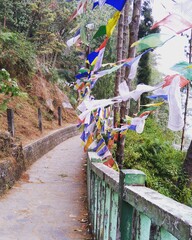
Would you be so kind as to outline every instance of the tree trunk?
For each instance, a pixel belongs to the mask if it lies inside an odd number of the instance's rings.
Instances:
[[[118,30],[117,47],[117,61],[118,61],[122,60],[122,56],[123,42],[123,24],[124,18],[123,11],[122,13],[119,20],[118,25]],[[118,96],[119,94],[119,85],[121,78],[121,69],[119,69],[116,74],[115,84],[114,95],[114,96]],[[118,104],[114,104],[114,126],[116,126],[118,121],[119,111],[119,104],[117,103]]]
[[[53,61],[51,67],[54,68],[55,68],[56,62],[58,56],[58,52],[55,52],[54,55]]]
[[[187,181],[187,185],[188,187],[192,187],[192,140],[190,144],[190,145],[187,151],[186,157],[184,161],[183,168],[184,173],[186,174],[188,179]]]
[[[184,172],[186,173],[188,178],[187,185],[192,188],[192,140],[188,149],[186,157],[184,161],[183,168]],[[184,126],[182,136],[181,149],[182,151],[182,147],[184,139],[184,131],[186,123],[187,107],[188,100],[188,96],[186,96],[185,114],[184,119]],[[192,61],[192,31],[191,29],[191,34],[189,42],[189,63],[191,63]],[[189,95],[189,90],[188,92]],[[189,85],[188,88],[189,89]]]
[[[129,40],[128,57],[130,58],[134,58],[136,53],[136,51],[135,47],[131,47],[131,46],[134,42],[138,40],[139,25],[141,12],[141,0],[134,0],[133,7],[132,21],[131,22],[129,25]],[[128,67],[126,67],[125,75],[125,79],[130,89],[131,89],[130,79],[128,79],[129,74],[130,70],[130,68]]]
[[[130,34],[129,39],[128,57],[130,58],[130,57],[134,58],[135,56],[135,48],[130,48],[131,44],[136,41],[137,41],[138,38],[139,24],[141,9],[141,0],[134,0],[133,7],[133,11],[132,20],[129,27]],[[118,141],[117,143],[116,160],[118,163],[120,168],[121,168],[123,163],[124,153],[125,136],[120,134],[119,135]],[[127,112],[127,102],[123,102],[121,103],[120,114],[120,122],[122,125],[124,119]],[[129,73],[129,69],[127,67],[125,70],[124,80],[125,79],[129,87],[130,87],[130,82],[128,78]],[[129,7],[129,0],[126,5],[125,10],[126,11],[128,11]],[[123,36],[126,36],[126,32],[125,35]],[[126,9],[127,6],[127,10]]]

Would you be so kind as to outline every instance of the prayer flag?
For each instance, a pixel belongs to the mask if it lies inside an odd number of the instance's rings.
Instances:
[[[180,74],[176,74],[174,75],[170,75],[166,76],[164,80],[165,82],[163,86],[161,87],[163,88],[170,85],[175,77],[179,77],[180,80],[179,84],[180,88],[182,88],[188,84],[189,82],[189,80],[188,80],[182,76],[178,75]]]
[[[106,31],[107,37],[110,37],[112,34],[115,28],[115,26],[116,26],[121,14],[121,12],[117,11],[116,11],[111,19],[110,18],[106,26]]]
[[[98,156],[103,156],[108,150],[107,146],[105,145],[97,152]]]
[[[184,62],[180,62],[176,64],[172,67],[171,66],[171,70],[173,70],[180,73],[182,75],[187,79],[191,81],[192,81],[192,69],[189,67],[192,65],[187,62],[183,61]]]
[[[103,162],[103,164],[111,168],[112,168],[115,163],[114,159],[113,159],[111,155],[111,158],[108,159]]]
[[[126,0],[106,0],[106,4],[110,5],[117,9],[119,11],[121,11],[123,8],[126,2]]]
[[[98,6],[102,7],[105,3],[109,5],[110,5],[115,8],[119,11],[121,11],[123,8],[126,2],[126,0],[94,0],[93,9],[97,6]]]
[[[175,36],[166,34],[158,33],[154,33],[146,36],[133,43],[131,46],[132,47],[136,46],[137,52],[140,52],[146,49],[150,48],[154,48],[159,47],[163,45],[169,40]]]
[[[179,16],[181,15],[176,14],[172,13],[174,14],[169,14],[168,16],[164,18],[160,21],[155,23],[151,28],[152,29],[154,29],[160,26],[164,26],[170,29],[176,33],[179,34],[191,28],[192,28],[192,23],[187,20],[183,17]]]
[[[169,113],[168,128],[172,130],[173,131],[180,131],[183,127],[184,124],[182,112],[181,99],[180,84],[180,80],[178,76],[176,76],[173,80],[168,88],[168,95]]]
[[[168,100],[168,96],[166,95],[149,95],[151,96],[147,96],[147,98],[152,99],[156,99],[161,98],[167,101]]]
[[[87,77],[89,75],[88,72],[85,72],[81,73],[75,76],[78,80],[79,79]]]
[[[69,23],[71,21],[79,15],[80,15],[86,11],[87,4],[87,0],[83,0],[79,2],[77,8],[69,18]]]
[[[155,106],[153,107],[160,106],[165,102],[157,102],[159,103],[154,103],[143,105],[140,106],[152,107]]]
[[[84,151],[86,152],[91,144],[92,144],[93,140],[93,136],[94,135],[90,134],[84,147]]]
[[[99,51],[105,47],[106,47],[106,45],[109,39],[110,38],[106,37],[99,47],[99,48],[95,50],[98,51]]]
[[[75,44],[80,37],[80,28],[76,33],[73,38],[69,39],[66,43],[68,47],[70,47]]]
[[[95,72],[99,70],[102,66],[103,56],[104,56],[105,48],[104,48],[100,50],[98,56],[96,63],[94,67],[93,72]]]
[[[92,65],[94,61],[97,57],[99,53],[100,52],[94,52],[96,51],[92,52],[88,55],[87,59],[90,65],[91,64]]]
[[[93,37],[93,39],[106,35],[107,31],[106,33],[106,25],[101,25],[103,26],[100,26],[98,30]]]

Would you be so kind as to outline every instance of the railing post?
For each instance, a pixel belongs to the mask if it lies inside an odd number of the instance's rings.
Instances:
[[[61,126],[62,124],[62,109],[60,105],[58,108],[58,125]]]
[[[124,186],[129,185],[145,185],[145,181],[146,177],[144,173],[138,170],[122,170],[120,171],[119,190],[119,222],[120,238],[121,240],[125,240],[132,239],[133,235],[135,235],[136,234],[132,232],[133,227],[134,215],[134,208],[128,203],[124,201]]]
[[[41,110],[42,109],[38,108],[38,127],[42,134],[43,129],[42,122],[42,115]]]
[[[7,115],[8,129],[8,133],[9,131],[11,135],[13,138],[15,134],[14,125],[14,113],[12,109],[7,109]]]

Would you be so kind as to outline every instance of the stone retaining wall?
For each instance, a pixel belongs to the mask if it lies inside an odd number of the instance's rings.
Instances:
[[[51,150],[59,144],[71,137],[72,137],[78,134],[78,131],[75,125],[74,125],[67,127],[57,130],[54,132],[34,142],[23,147],[19,146],[17,148],[12,155],[14,156],[7,157],[3,160],[0,161],[0,195],[2,195],[6,190],[10,188],[14,185],[15,181],[19,179],[23,171],[27,169],[30,165],[45,154]]]
[[[78,134],[78,130],[77,130],[76,126],[71,126],[61,129],[60,129],[51,134],[47,135],[47,136],[36,141],[31,144],[27,145],[23,148],[25,162],[25,166],[28,167],[29,166],[35,161],[41,157],[52,149],[56,146],[64,141],[69,138]]]

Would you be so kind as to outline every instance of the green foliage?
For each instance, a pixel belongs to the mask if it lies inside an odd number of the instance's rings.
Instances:
[[[48,72],[44,70],[44,72],[43,72],[46,79],[51,82],[53,83],[57,83],[59,78],[58,72],[56,68],[50,68]]]
[[[109,76],[105,76],[105,77],[98,80],[92,91],[93,94],[96,99],[105,99],[110,98],[114,96],[114,76],[112,75],[107,75]]]
[[[1,69],[3,70],[0,70],[0,91],[1,95],[3,92],[3,94],[8,95],[10,94],[11,98],[13,96],[18,96],[20,92],[19,88],[15,79],[11,79],[10,76],[10,75],[5,69]]]
[[[143,134],[138,134],[132,131],[128,131],[126,138],[125,145],[125,149],[124,168],[132,168],[141,170],[146,173],[147,177],[147,186],[156,190],[163,194],[176,200],[190,205],[191,203],[192,191],[185,186],[185,177],[182,172],[182,166],[184,157],[184,153],[175,149],[172,145],[174,134],[168,130],[163,130],[152,118],[148,118],[146,122],[145,130]]]
[[[13,31],[22,32],[26,32],[28,28],[30,12],[29,5],[27,2],[27,1],[20,0],[14,1],[16,0],[0,0],[0,25],[3,25],[3,27],[6,27]]]
[[[1,53],[0,58],[0,68],[6,68],[9,73],[13,76],[21,75],[26,76],[33,72],[34,60],[34,50],[30,42],[27,41],[22,34],[10,32],[8,31],[1,31],[0,34],[0,49]]]
[[[15,96],[19,96],[22,95],[22,94],[19,88],[15,79],[11,79],[10,76],[10,75],[5,69],[1,69],[3,70],[0,70],[0,94],[5,94],[3,95],[8,96],[2,100],[4,101],[0,103],[0,110],[6,110],[8,101],[10,101],[11,98]]]

